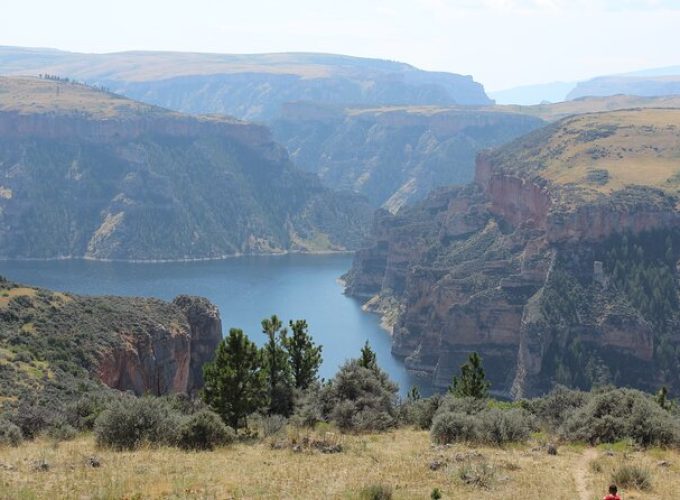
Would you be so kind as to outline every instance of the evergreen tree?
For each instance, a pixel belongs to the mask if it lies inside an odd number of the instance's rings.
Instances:
[[[308,326],[306,320],[298,320],[294,322],[290,320],[289,325],[292,333],[291,337],[285,336],[282,339],[283,347],[286,351],[293,378],[294,386],[298,389],[306,389],[316,380],[318,371],[322,361],[322,346],[316,346],[308,332]]]
[[[670,410],[672,406],[672,402],[668,398],[668,390],[666,386],[662,386],[660,390],[656,393],[655,398],[656,401],[662,409]]]
[[[372,350],[368,341],[367,340],[361,350],[361,356],[358,361],[360,366],[370,369],[375,370],[378,368],[377,361],[377,357],[374,351]]]
[[[203,397],[206,402],[227,424],[236,429],[247,425],[246,419],[247,415],[255,411],[262,405],[265,395],[265,383],[260,354],[255,344],[239,329],[232,328],[226,338],[219,344],[212,362],[206,364],[203,369],[204,379]]]
[[[412,385],[407,394],[407,401],[412,403],[420,400],[421,399],[421,395],[417,385]]]
[[[480,399],[488,397],[488,391],[490,386],[490,382],[486,380],[481,358],[476,351],[470,354],[467,362],[461,366],[461,373],[460,377],[453,376],[453,383],[449,390],[457,397],[470,397]]]
[[[282,329],[283,323],[275,314],[261,322],[263,332],[268,338],[262,352],[263,362],[268,384],[268,406],[269,414],[276,414],[288,416],[291,414],[293,401],[292,396],[292,387],[287,353],[282,346],[286,337],[286,330]]]

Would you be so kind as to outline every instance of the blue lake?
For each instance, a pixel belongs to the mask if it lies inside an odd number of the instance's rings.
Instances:
[[[17,282],[81,294],[137,296],[151,296],[169,300],[180,294],[205,296],[220,307],[224,331],[232,327],[241,328],[260,345],[264,342],[259,321],[275,313],[287,323],[289,319],[306,319],[316,343],[323,345],[323,364],[319,375],[329,379],[345,360],[356,356],[367,339],[377,354],[379,363],[399,385],[403,395],[414,384],[419,386],[424,394],[432,391],[424,380],[406,371],[401,362],[390,354],[390,337],[379,325],[379,318],[361,310],[360,302],[344,295],[338,278],[351,267],[352,255],[285,255],[240,257],[218,261],[147,264],[74,260],[52,261],[0,261],[0,274]]]

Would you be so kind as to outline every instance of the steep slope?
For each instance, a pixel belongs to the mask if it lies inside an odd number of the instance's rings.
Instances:
[[[502,144],[539,127],[544,123],[541,119],[514,112],[497,111],[490,107],[478,108],[444,108],[423,106],[343,109],[309,103],[294,103],[284,107],[281,117],[272,123],[273,137],[286,146],[296,164],[305,169],[317,173],[326,185],[354,191],[363,194],[376,206],[383,206],[394,212],[405,204],[420,200],[435,186],[469,183],[473,178],[475,154],[481,149]]]
[[[455,104],[491,104],[481,85],[473,81],[472,77],[449,73],[426,72],[403,63],[328,54],[302,53],[261,54],[243,55],[158,52],[131,52],[107,54],[81,54],[49,50],[0,47],[0,71],[6,75],[37,75],[43,73],[78,79],[91,84],[102,85],[131,98],[184,112],[199,113],[225,113],[245,119],[267,120],[276,116],[283,103],[302,99],[331,104],[380,105],[416,104],[450,105]]]
[[[95,390],[103,384],[118,390],[131,390],[138,394],[195,393],[202,385],[202,365],[209,360],[222,337],[221,321],[216,307],[203,298],[180,296],[170,303],[154,299],[110,297],[87,297],[22,286],[0,278],[0,406],[30,400],[41,396],[68,399],[87,389]]]
[[[404,357],[409,367],[431,373],[436,384],[446,386],[470,351],[480,351],[496,394],[519,397],[546,392],[555,382],[583,388],[609,383],[655,390],[662,384],[680,388],[679,284],[680,244],[680,110],[648,109],[582,115],[564,119],[478,158],[475,185],[438,190],[419,205],[393,215],[383,212],[377,216],[371,244],[356,254],[353,267],[347,276],[347,293],[369,299],[367,306],[391,319],[394,353]]]
[[[214,258],[243,253],[338,250],[355,248],[362,238],[370,218],[369,206],[360,196],[333,192],[323,187],[315,176],[301,172],[291,164],[283,148],[273,142],[266,128],[224,117],[192,117],[139,103],[81,85],[60,81],[24,78],[0,78],[0,258],[38,258],[77,257],[137,260]]]

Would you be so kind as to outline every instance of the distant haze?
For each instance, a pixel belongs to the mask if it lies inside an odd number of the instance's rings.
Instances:
[[[680,20],[680,0],[389,0],[336,2],[313,0],[223,2],[215,0],[120,1],[108,4],[83,0],[42,1],[25,0],[21,2],[5,2],[0,20],[0,44],[36,47],[47,47],[86,52],[107,52],[129,50],[164,50],[239,53],[306,51],[337,53],[404,61],[424,69],[470,74],[492,91],[545,82],[582,80],[598,75],[620,73],[679,64]]]

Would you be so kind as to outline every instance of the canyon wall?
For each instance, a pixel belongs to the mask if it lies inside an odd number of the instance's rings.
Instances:
[[[522,397],[545,393],[556,383],[586,388],[606,382],[654,390],[662,383],[680,385],[677,375],[658,354],[660,344],[680,346],[680,338],[673,333],[678,309],[671,311],[664,324],[657,323],[617,278],[613,253],[627,244],[642,256],[634,263],[641,269],[666,269],[677,276],[675,263],[680,257],[677,247],[679,219],[675,198],[652,187],[630,187],[608,196],[596,196],[589,202],[564,203],[565,195],[543,178],[513,174],[493,164],[486,154],[479,155],[474,184],[466,187],[441,189],[416,206],[392,215],[382,211],[376,219],[372,238],[357,255],[347,278],[347,294],[371,299],[366,308],[391,316],[392,352],[405,360],[408,369],[429,373],[435,386],[446,387],[472,351],[480,352],[494,394],[503,397]],[[657,247],[665,246],[664,264],[656,260]],[[674,280],[673,298],[679,290]]]
[[[123,331],[119,332],[121,342],[115,347],[102,353],[99,358],[98,366],[94,370],[98,379],[109,387],[124,391],[129,390],[139,395],[150,393],[158,395],[173,393],[195,394],[203,385],[202,370],[203,364],[211,360],[214,352],[222,338],[222,330],[220,316],[217,308],[205,299],[196,297],[180,296],[172,301],[172,306],[180,310],[186,316],[183,323],[153,324],[146,331],[134,333]]]

